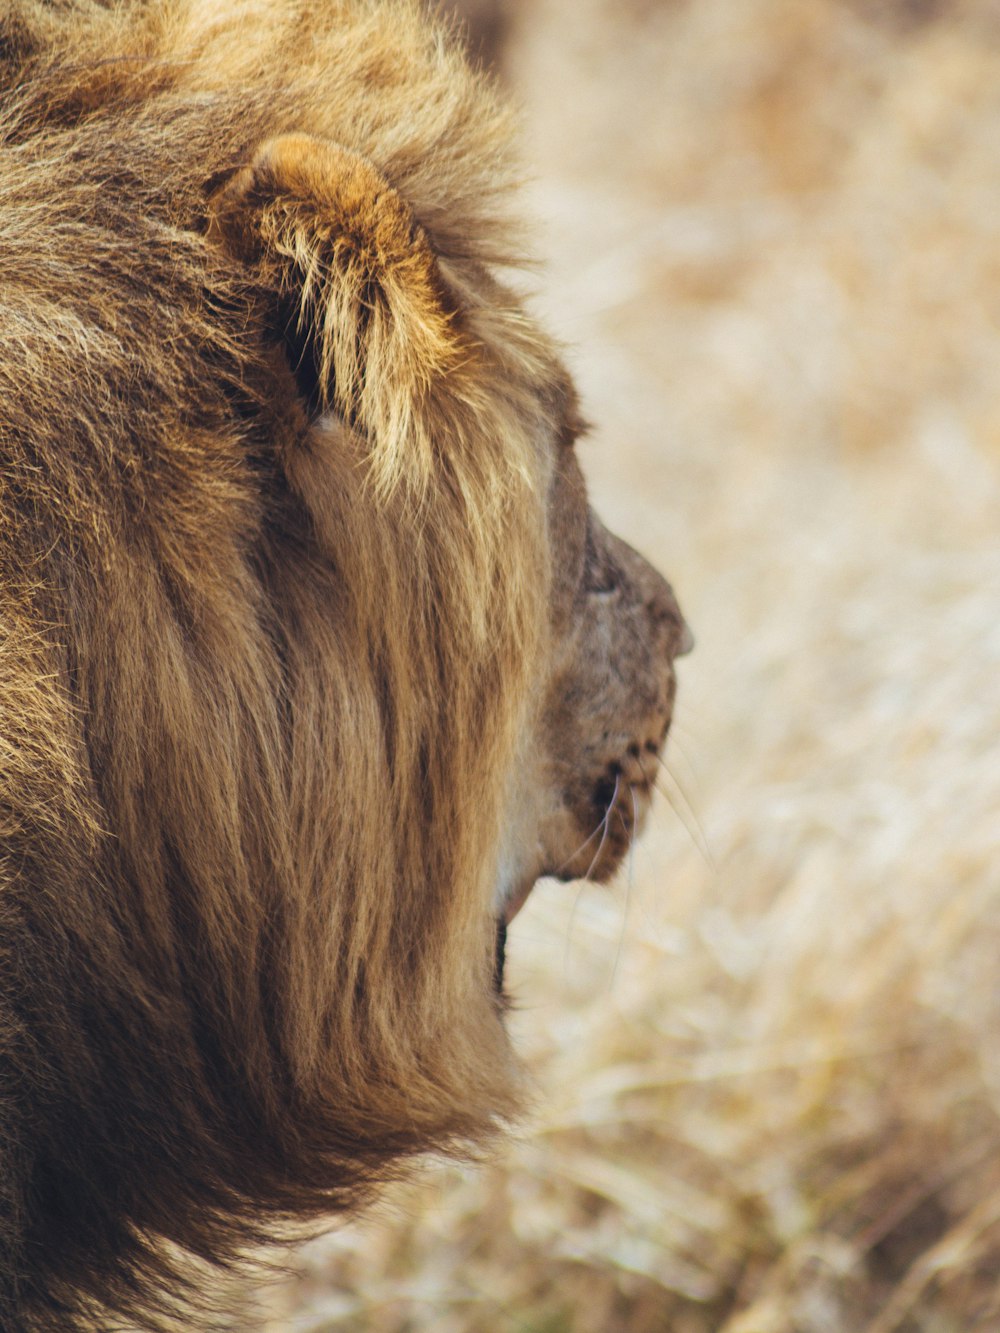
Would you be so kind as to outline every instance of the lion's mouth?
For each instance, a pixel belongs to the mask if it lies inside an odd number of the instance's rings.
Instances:
[[[627,763],[610,763],[597,780],[575,803],[573,809],[574,842],[565,854],[563,860],[545,872],[562,881],[581,880],[605,883],[614,875],[644,827],[651,803],[652,783],[642,771]]]
[[[496,923],[496,936],[494,974],[494,988],[498,996],[503,994],[504,973],[506,957],[506,946],[507,922],[501,916]]]
[[[641,833],[651,804],[652,784],[641,765],[630,763],[632,751],[626,761],[609,764],[600,777],[574,799],[567,795],[557,848],[549,853],[541,868],[522,879],[507,895],[496,919],[495,990],[501,995],[503,987],[507,930],[523,907],[539,879],[548,877],[562,881],[585,880],[602,883],[610,879],[627,855],[636,837]]]

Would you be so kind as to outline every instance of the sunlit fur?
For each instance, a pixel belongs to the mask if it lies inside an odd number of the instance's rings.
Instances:
[[[517,1079],[493,991],[493,896],[504,796],[548,629],[547,459],[564,391],[556,360],[496,277],[513,255],[504,205],[508,128],[489,88],[409,3],[97,4],[8,4],[0,23],[0,1327],[51,1332],[114,1313],[149,1323],[187,1298],[175,1247],[218,1260],[290,1223],[356,1206],[408,1154],[479,1143],[517,1104]]]

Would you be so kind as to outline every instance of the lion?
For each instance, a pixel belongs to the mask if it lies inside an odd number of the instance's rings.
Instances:
[[[505,1031],[504,938],[510,920],[540,876],[609,878],[643,819],[673,710],[674,660],[691,642],[670,586],[592,514],[573,444],[583,427],[571,378],[504,275],[521,260],[513,215],[510,119],[488,78],[469,69],[451,35],[409,0],[254,0],[228,7],[197,0],[11,0],[0,21],[0,1327],[50,1333],[128,1320],[155,1329],[179,1313],[201,1327],[188,1258],[218,1265],[359,1207],[418,1154],[478,1151],[519,1111],[523,1083]]]

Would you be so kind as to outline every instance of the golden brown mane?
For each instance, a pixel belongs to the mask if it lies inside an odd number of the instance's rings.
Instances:
[[[490,905],[506,780],[521,733],[542,626],[548,573],[540,437],[556,429],[562,387],[550,355],[490,272],[510,259],[505,120],[488,88],[407,0],[237,5],[42,3],[8,5],[0,25],[0,1326],[55,1331],[107,1310],[150,1322],[178,1282],[159,1237],[219,1261],[282,1224],[358,1205],[393,1164],[416,1152],[477,1142],[514,1106],[516,1078],[490,986],[494,929]],[[318,223],[320,195],[343,219],[335,237]]]

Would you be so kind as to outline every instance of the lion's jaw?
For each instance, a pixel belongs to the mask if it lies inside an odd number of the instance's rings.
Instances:
[[[509,926],[539,878],[610,880],[645,824],[672,717],[676,685],[673,661],[693,648],[693,639],[670,586],[640,554],[604,528],[585,501],[581,476],[571,454],[558,465],[550,496],[550,527],[553,535],[554,587],[550,668],[530,741],[525,745],[511,788],[494,898],[497,918]]]

